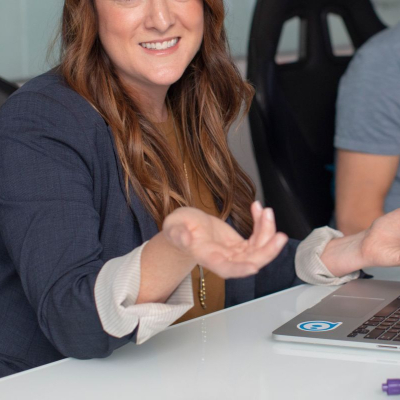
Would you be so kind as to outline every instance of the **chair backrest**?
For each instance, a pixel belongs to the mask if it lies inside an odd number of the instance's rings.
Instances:
[[[18,86],[11,83],[1,78],[0,79],[0,107],[4,104],[6,100],[12,93],[18,89]]]
[[[338,14],[343,19],[354,47],[358,49],[367,39],[386,27],[376,15],[370,0],[257,0],[250,37],[248,61],[248,78],[257,90],[249,116],[253,143],[266,203],[274,208],[278,229],[295,238],[302,239],[315,228],[328,223],[333,211],[332,182],[333,146],[335,105],[338,83],[350,60],[350,56],[334,56],[328,21],[328,14]],[[301,28],[299,33],[300,53],[299,60],[293,63],[278,65],[275,61],[279,41],[284,23],[294,17],[299,17]]]

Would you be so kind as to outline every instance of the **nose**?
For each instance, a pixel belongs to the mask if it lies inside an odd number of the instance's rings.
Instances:
[[[147,14],[145,20],[145,27],[148,29],[154,29],[162,33],[166,32],[171,26],[175,23],[174,16],[170,7],[170,0],[148,0],[147,7]]]

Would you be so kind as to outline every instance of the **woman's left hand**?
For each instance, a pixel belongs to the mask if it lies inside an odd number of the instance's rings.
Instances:
[[[321,256],[322,261],[332,274],[339,277],[363,268],[370,267],[387,267],[400,266],[400,208],[375,220],[370,228],[357,234],[331,240],[327,245]]]
[[[220,219],[207,214],[200,210],[194,208],[184,207],[177,209],[166,218],[163,227],[164,235],[168,241],[196,264],[200,264],[225,279],[242,277],[257,273],[263,267],[277,257],[288,240],[285,234],[276,232],[274,216],[272,209],[263,209],[259,203],[255,202],[251,207],[254,222],[253,231],[248,241],[240,235],[229,225]]]
[[[360,252],[365,264],[368,266],[380,266],[385,267],[400,266],[400,208],[375,220],[369,229],[363,232],[363,237],[360,244]]]

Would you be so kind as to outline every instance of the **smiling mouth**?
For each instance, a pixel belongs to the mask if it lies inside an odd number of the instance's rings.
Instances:
[[[180,39],[181,38],[175,38],[168,41],[152,42],[144,42],[139,44],[144,48],[151,50],[166,50],[173,47],[177,44]]]

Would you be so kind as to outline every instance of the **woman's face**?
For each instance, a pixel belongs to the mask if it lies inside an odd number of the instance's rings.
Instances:
[[[115,66],[120,77],[123,81],[134,88],[148,91],[160,86],[168,87],[179,79],[198,51],[202,43],[204,24],[203,0],[95,0],[99,23],[99,34],[103,47]]]

